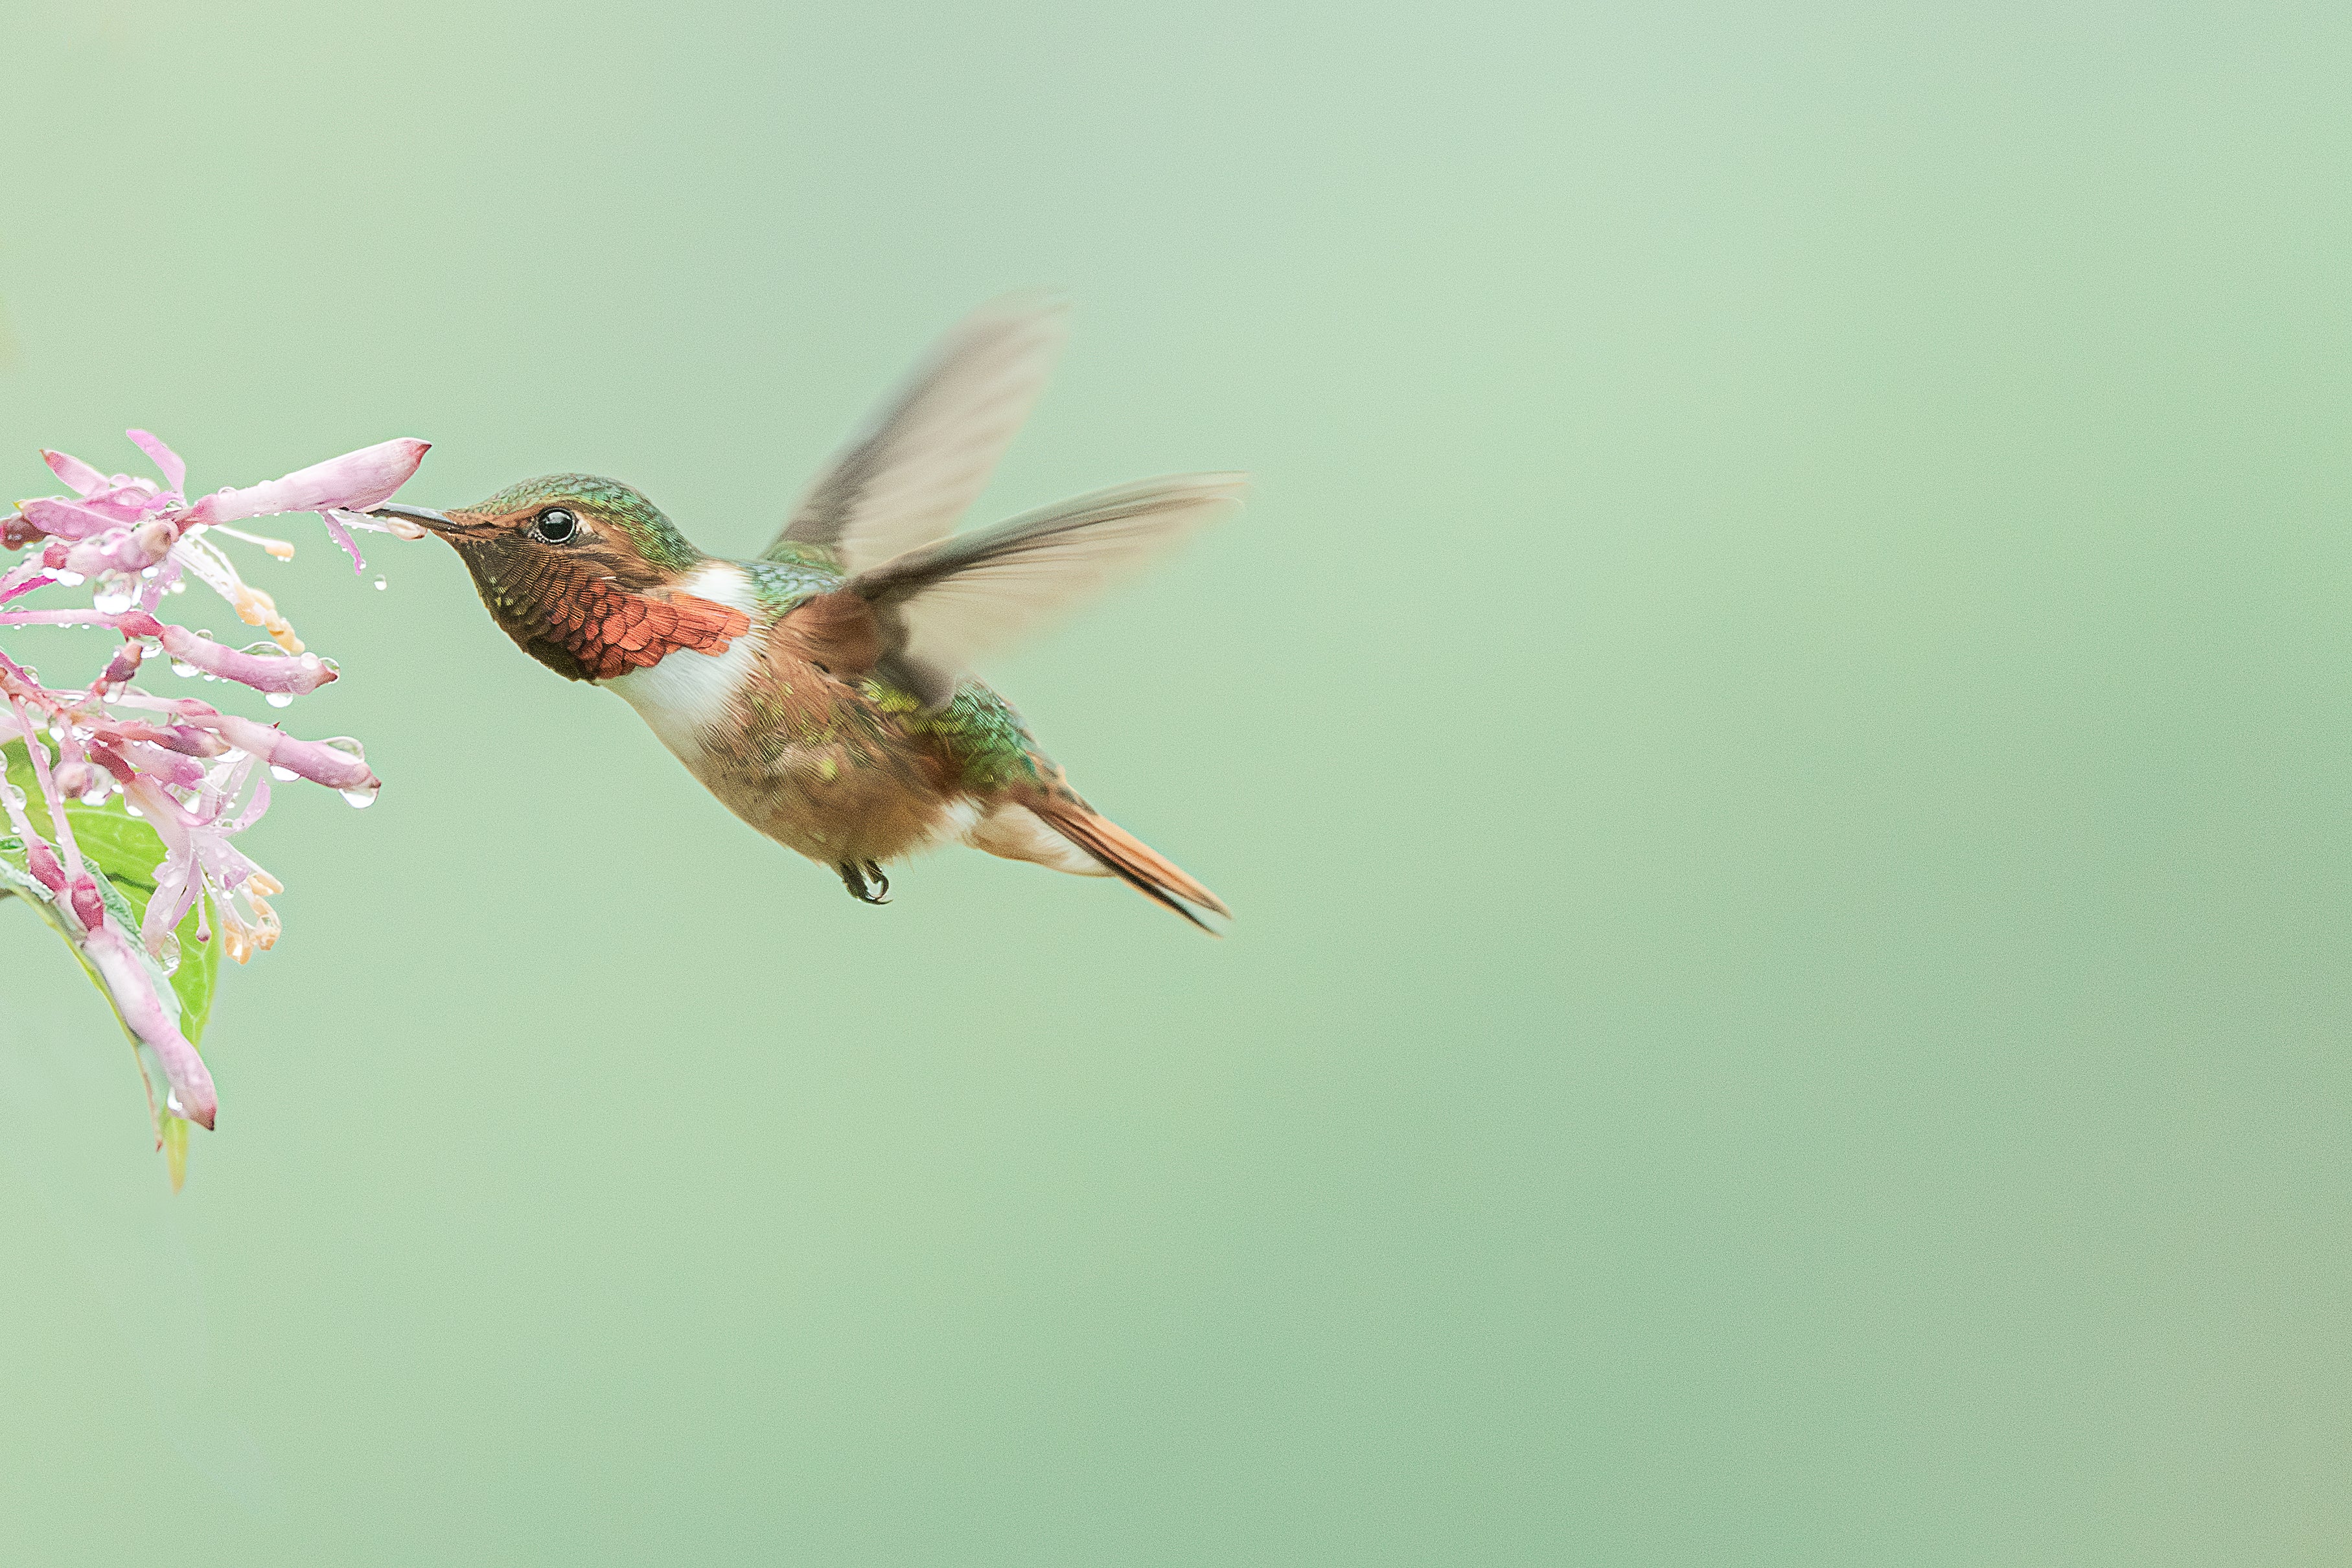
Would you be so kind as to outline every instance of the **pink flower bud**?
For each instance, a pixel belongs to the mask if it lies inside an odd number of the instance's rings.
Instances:
[[[56,539],[81,540],[118,527],[124,520],[79,501],[44,498],[22,502],[21,514],[37,528]]]
[[[174,725],[154,737],[155,744],[202,761],[218,757],[230,749],[228,742],[222,737],[203,730],[184,725]]]
[[[68,900],[76,916],[86,931],[96,931],[103,925],[105,917],[104,906],[93,877],[86,873],[73,882]]]
[[[99,784],[102,776],[100,770],[89,762],[79,761],[64,763],[56,769],[52,776],[55,787],[61,799],[73,799],[87,795]]]
[[[205,770],[200,763],[189,757],[154,746],[132,744],[126,756],[126,771],[117,774],[119,780],[128,785],[134,777],[143,774],[168,785],[187,788],[199,787],[205,778]],[[136,763],[135,771],[128,771],[129,763]]]
[[[87,496],[107,487],[107,479],[87,463],[68,455],[43,448],[42,453],[43,459],[59,479],[79,495]]]
[[[188,521],[212,523],[290,511],[365,510],[389,499],[415,472],[430,445],[416,439],[396,439],[356,451],[256,486],[218,491],[196,501],[185,516]]]
[[[340,791],[373,791],[382,785],[362,760],[333,746],[299,740],[278,730],[234,715],[219,714],[210,722],[232,744],[269,764]]]
[[[167,1079],[178,1113],[211,1131],[215,1125],[218,1097],[204,1062],[163,1007],[146,970],[121,932],[102,926],[90,929],[83,948],[128,1026],[142,1042],[152,1047]]]
[[[63,867],[47,843],[37,838],[28,839],[26,853],[28,869],[33,876],[54,893],[64,891],[67,882]]]
[[[117,783],[128,783],[134,775],[133,766],[111,746],[93,743],[89,750],[90,760],[110,773]]]
[[[203,670],[266,692],[306,694],[338,678],[333,668],[310,653],[296,657],[258,656],[233,650],[179,626],[164,625],[155,633],[166,653]]]
[[[134,679],[143,659],[144,644],[137,641],[126,641],[119,647],[101,676],[99,684],[102,689],[119,687]],[[160,625],[156,633],[141,631],[131,634],[134,636],[160,635]]]
[[[131,721],[116,724],[112,732],[123,741],[150,743],[193,758],[208,759],[219,756],[230,749],[229,743],[218,735],[189,724],[156,725],[141,721]],[[214,712],[206,704],[190,702],[184,706],[208,717]]]
[[[179,535],[174,525],[159,520],[148,521],[134,529],[96,536],[74,546],[66,555],[62,569],[90,577],[105,571],[139,572],[163,560]]]

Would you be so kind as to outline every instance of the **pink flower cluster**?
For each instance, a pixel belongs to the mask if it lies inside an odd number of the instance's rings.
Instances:
[[[0,577],[0,626],[85,626],[114,630],[122,639],[103,670],[85,687],[55,687],[0,650],[0,742],[25,741],[52,835],[37,832],[23,792],[0,779],[5,829],[25,843],[25,870],[47,898],[52,917],[95,971],[140,1047],[142,1070],[159,1070],[165,1081],[160,1113],[213,1127],[218,1100],[211,1078],[160,985],[179,962],[175,931],[191,908],[209,909],[196,933],[240,963],[273,943],[280,928],[268,900],[283,889],[231,843],[267,810],[271,781],[310,780],[365,805],[381,787],[355,741],[309,742],[197,700],[154,697],[134,683],[145,658],[159,651],[180,671],[246,685],[280,707],[337,678],[333,665],[307,651],[268,595],[245,583],[213,535],[247,541],[284,557],[291,546],[242,533],[228,524],[272,513],[315,510],[360,567],[350,528],[422,533],[357,515],[388,500],[416,470],[428,444],[414,439],[391,440],[258,485],[186,499],[184,462],[151,433],[128,431],[163,479],[102,474],[77,458],[45,450],[45,461],[73,494],[26,500],[0,520],[0,545],[27,557]],[[160,835],[167,851],[140,930],[130,931],[114,916],[76,841],[66,803],[101,805],[114,793]],[[203,582],[270,639],[238,650],[158,616],[165,595],[184,590],[186,577]],[[37,589],[92,584],[89,608],[33,609],[25,599]]]

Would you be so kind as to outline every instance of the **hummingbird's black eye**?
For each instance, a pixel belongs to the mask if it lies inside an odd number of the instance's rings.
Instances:
[[[531,531],[537,538],[546,542],[559,544],[570,542],[577,532],[577,521],[572,511],[561,508],[552,508],[540,514],[534,522]]]

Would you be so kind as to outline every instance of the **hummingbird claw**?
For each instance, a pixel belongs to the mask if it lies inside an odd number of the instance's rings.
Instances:
[[[852,897],[863,903],[873,905],[887,903],[889,882],[876,862],[869,860],[863,863],[845,861],[837,864],[836,870]]]

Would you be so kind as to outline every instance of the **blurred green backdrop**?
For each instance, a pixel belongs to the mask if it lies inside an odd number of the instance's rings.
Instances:
[[[1337,5],[9,5],[0,219],[0,489],[45,493],[38,445],[128,467],[127,424],[163,432],[209,489],[404,433],[439,443],[409,498],[459,504],[522,475],[579,467],[640,484],[708,548],[756,550],[806,472],[933,331],[1001,289],[1059,284],[1082,308],[1065,369],[980,515],[1174,468],[1252,468],[1258,497],[1237,525],[992,671],[1097,803],[1224,893],[1241,920],[1220,945],[1119,889],[956,852],[908,868],[881,911],[736,824],[607,695],[555,681],[496,635],[448,551],[373,540],[370,592],[309,524],[294,565],[254,568],[347,679],[289,717],[364,739],[387,790],[372,812],[292,789],[247,847],[288,883],[284,943],[230,982],[208,1041],[226,1110],[173,1200],[115,1026],[37,921],[0,920],[0,1559],[28,1563],[2339,1563],[2352,1558],[2352,1071],[2347,1049],[2352,182],[2343,6]]]

